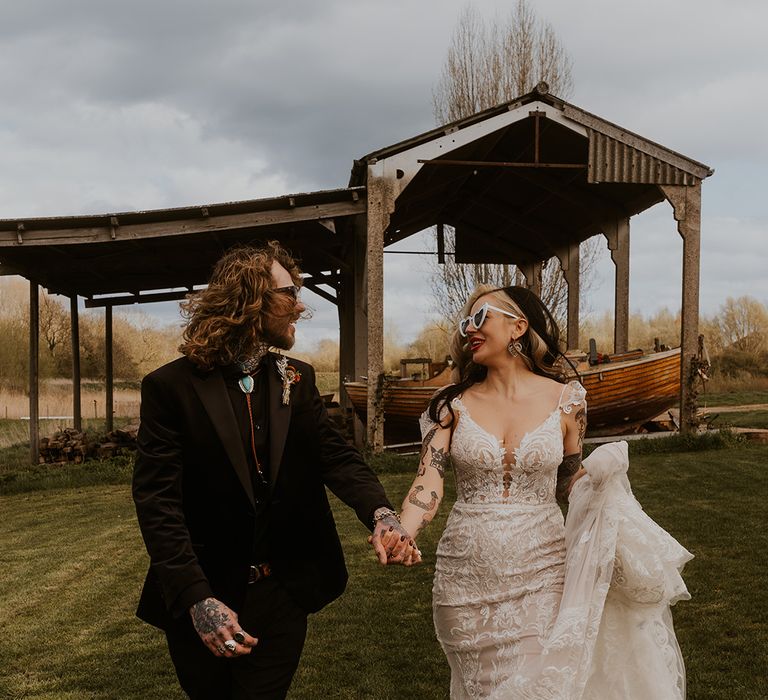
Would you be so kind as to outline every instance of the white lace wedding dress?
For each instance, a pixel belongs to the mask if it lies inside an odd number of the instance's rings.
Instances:
[[[452,401],[458,420],[452,436],[451,453],[458,495],[438,546],[433,592],[434,628],[451,667],[451,699],[490,698],[501,700],[671,700],[685,697],[684,668],[671,623],[670,604],[689,596],[679,573],[691,555],[643,513],[627,483],[626,442],[600,447],[583,462],[589,474],[578,480],[571,494],[567,526],[555,498],[557,470],[564,454],[560,415],[584,405],[585,391],[573,381],[565,387],[558,407],[509,454],[496,438],[475,423],[459,397]],[[421,420],[424,434],[432,425],[425,413]]]

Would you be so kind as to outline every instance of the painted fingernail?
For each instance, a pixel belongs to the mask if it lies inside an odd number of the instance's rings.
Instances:
[[[400,542],[405,541],[405,539],[406,539],[404,535],[403,534],[400,538]]]
[[[390,526],[388,530],[389,532],[393,531],[394,527],[393,529],[393,526]]]

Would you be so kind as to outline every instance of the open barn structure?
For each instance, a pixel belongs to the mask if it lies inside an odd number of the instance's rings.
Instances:
[[[179,299],[205,283],[215,261],[231,245],[277,239],[297,255],[306,274],[304,285],[337,306],[340,330],[340,377],[368,377],[367,425],[359,437],[375,450],[383,448],[383,264],[385,248],[422,230],[436,227],[437,257],[444,256],[443,235],[446,226],[454,227],[456,262],[515,264],[535,291],[540,288],[542,264],[554,257],[562,270],[568,289],[567,348],[579,349],[579,245],[590,236],[605,236],[615,267],[615,353],[628,350],[630,218],[663,200],[669,201],[683,245],[681,280],[681,431],[694,429],[696,408],[687,383],[698,349],[701,182],[713,173],[711,168],[551,95],[543,82],[533,91],[514,100],[367,155],[354,162],[349,187],[263,199],[160,210],[68,217],[7,219],[0,221],[0,273],[21,275],[30,281],[30,403],[32,459],[37,461],[39,428],[37,359],[39,287],[71,299],[75,426],[80,422],[78,318],[78,297],[85,298],[85,306],[106,308],[105,350],[107,359],[106,416],[112,419],[111,319],[113,306]]]

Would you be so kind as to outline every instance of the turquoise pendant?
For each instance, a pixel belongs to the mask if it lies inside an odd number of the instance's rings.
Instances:
[[[247,375],[238,380],[239,385],[241,389],[244,393],[249,394],[253,391],[254,385],[254,381],[252,376]]]

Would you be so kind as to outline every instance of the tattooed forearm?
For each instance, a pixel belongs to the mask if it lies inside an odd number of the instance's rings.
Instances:
[[[418,536],[425,527],[429,524],[430,520],[425,516],[424,516],[421,521],[417,528],[416,532],[414,535],[414,537]]]
[[[229,617],[225,608],[221,602],[213,598],[207,598],[191,606],[191,614],[194,626],[199,634],[206,634],[214,632],[219,628],[227,625],[229,621]]]
[[[424,486],[419,484],[414,487],[414,489],[409,493],[408,502],[424,510],[429,511],[433,510],[436,506],[439,500],[438,494],[434,491],[431,491],[431,499],[429,503],[422,502],[418,497],[419,493],[424,490]]]
[[[577,413],[575,417],[575,420],[578,427],[578,444],[579,450],[581,450],[586,429],[586,410],[584,406],[582,406]]]
[[[578,471],[581,466],[581,453],[575,453],[564,456],[562,461],[558,468],[556,492],[556,500],[560,502],[566,502],[567,498],[568,486],[573,475]]]
[[[444,478],[444,474],[449,461],[449,455],[445,452],[444,448],[437,449],[433,447],[430,447],[431,451],[431,457],[430,466],[437,470],[441,478]]]
[[[426,434],[422,443],[419,459],[419,465],[417,473],[417,476],[422,476],[425,474],[426,468],[425,458],[432,439],[438,430],[438,426],[435,426]]]

